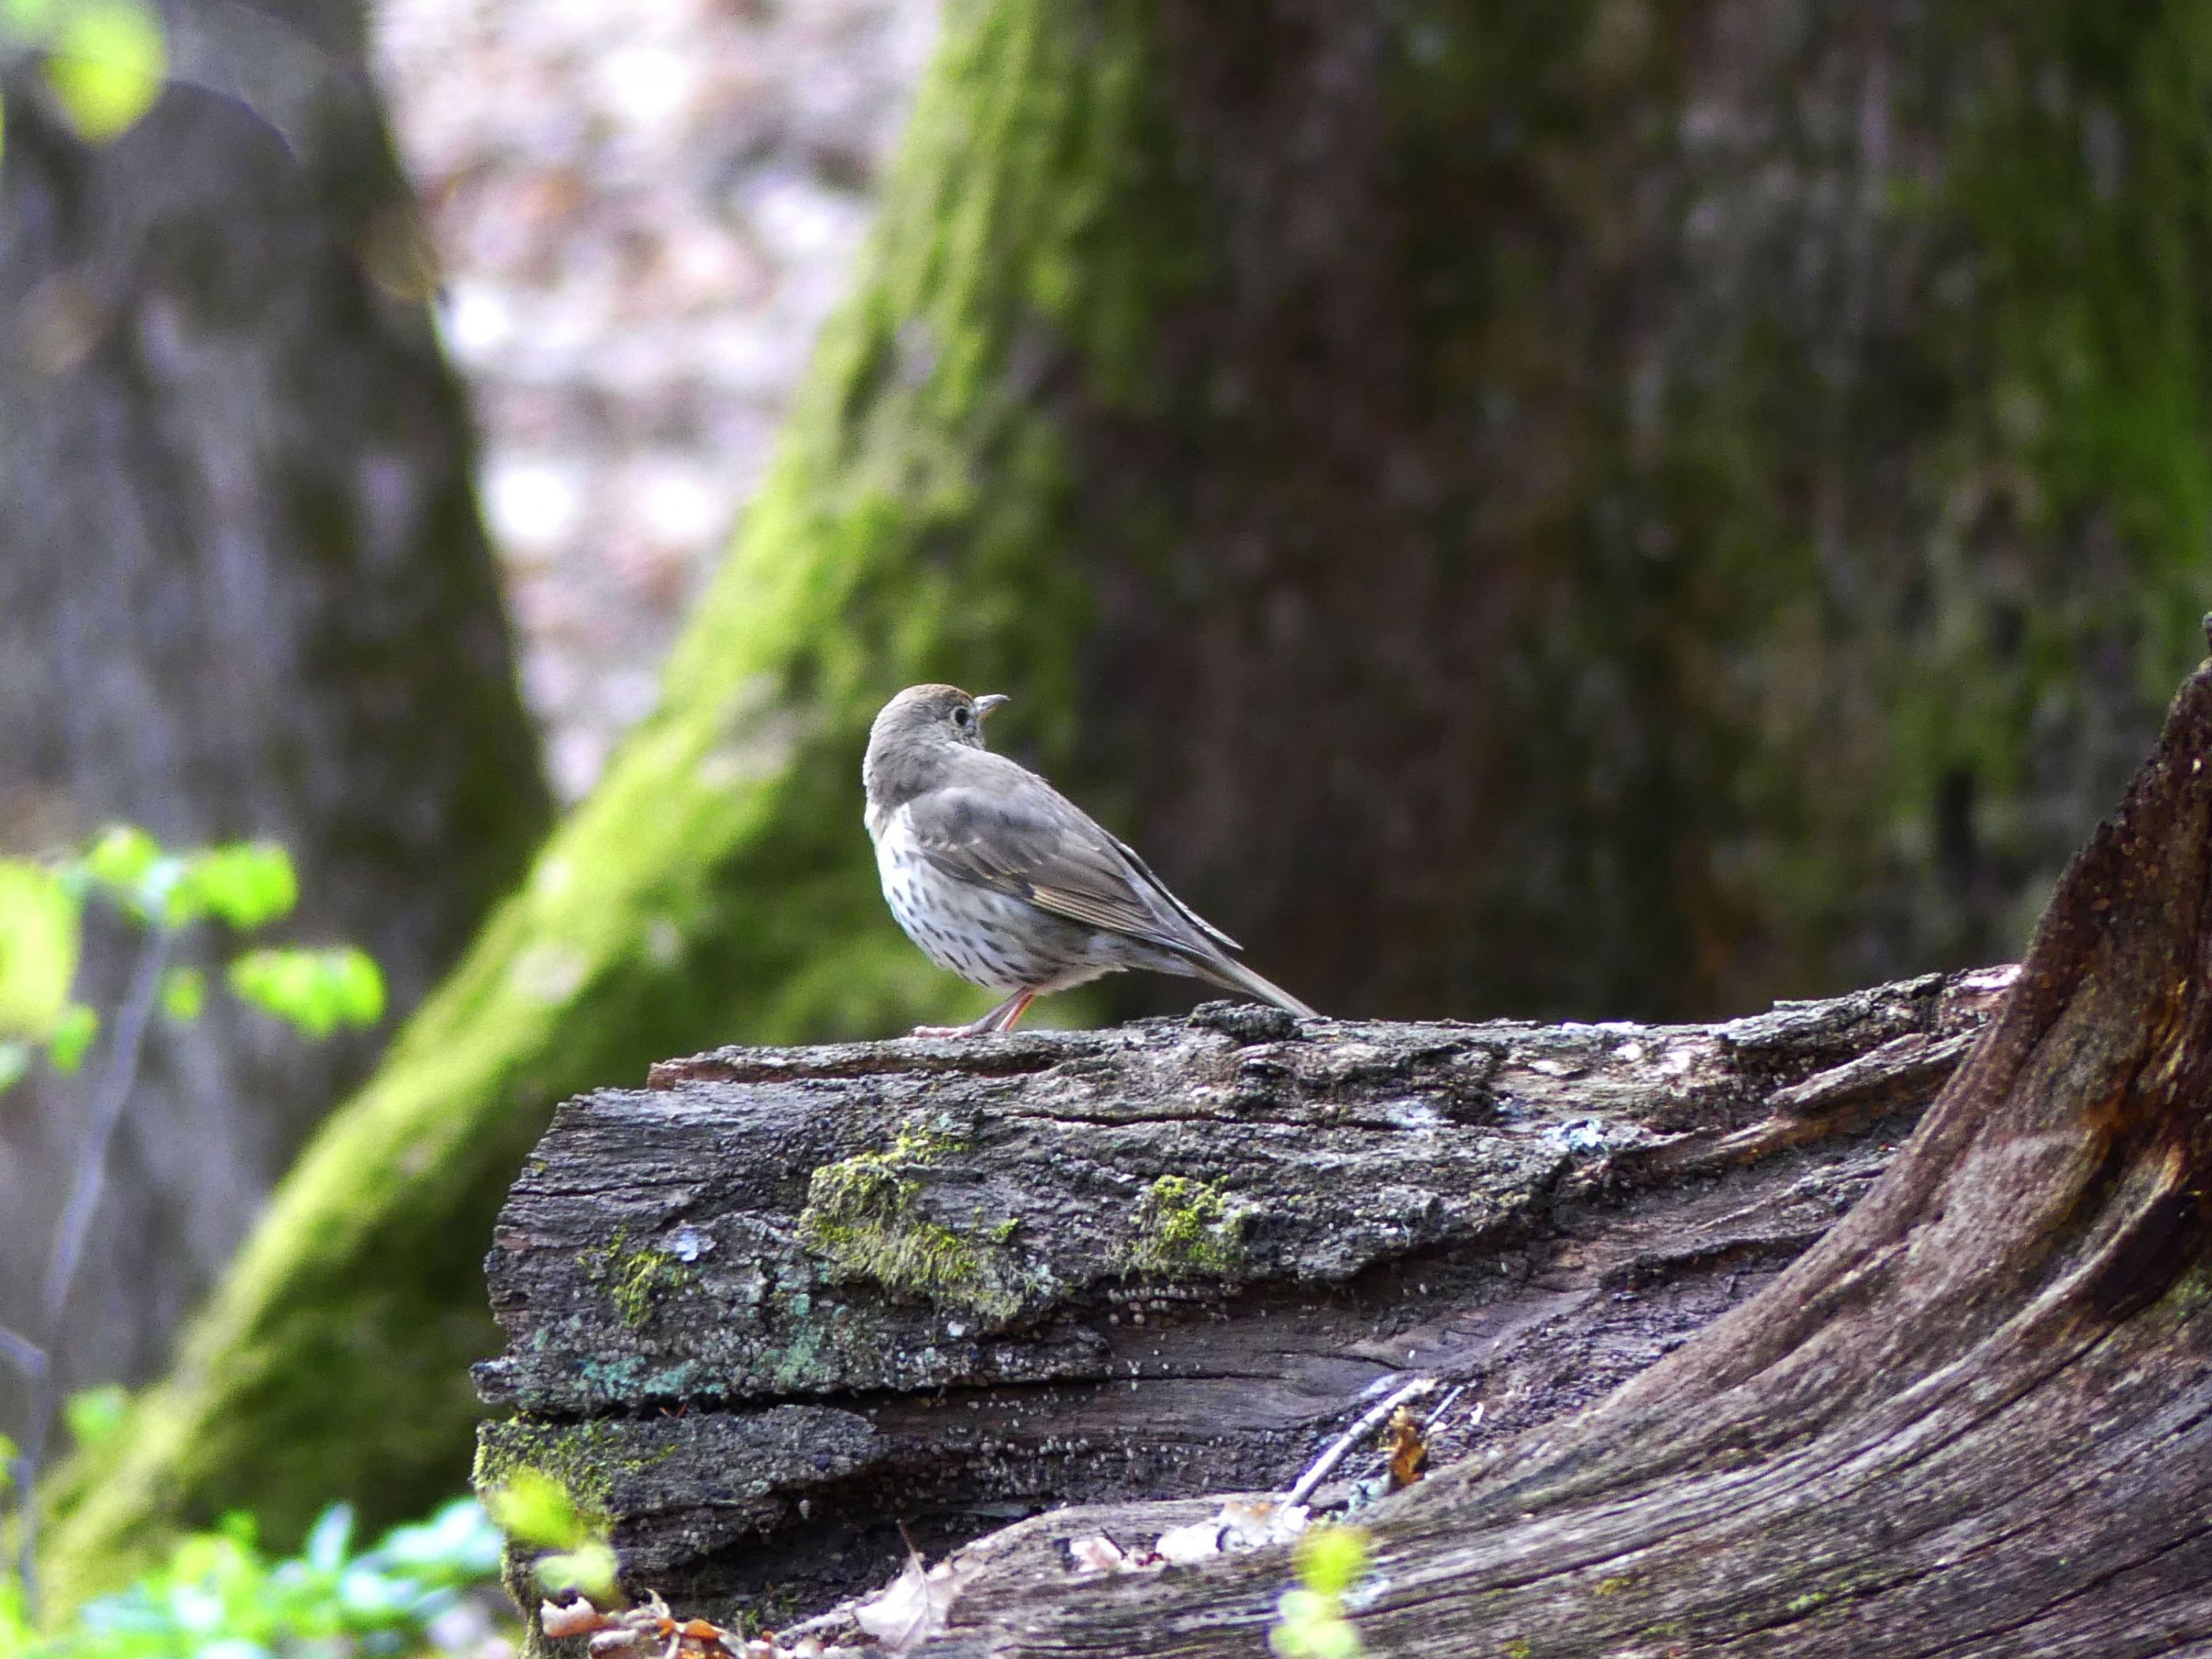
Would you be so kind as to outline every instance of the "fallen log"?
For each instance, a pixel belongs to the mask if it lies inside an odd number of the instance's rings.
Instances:
[[[1149,1540],[1215,1511],[1214,1501],[1127,1502],[1241,1487],[1275,1490],[1359,1403],[1414,1370],[1465,1385],[1486,1407],[1435,1437],[1439,1474],[1362,1509],[1374,1552],[1351,1606],[1367,1651],[1396,1656],[2212,1654],[2212,665],[2184,685],[2158,750],[2063,879],[2020,970],[1929,979],[1708,1028],[1297,1024],[1225,1006],[1115,1032],[783,1052],[729,1050],[660,1068],[647,1092],[592,1096],[565,1108],[504,1213],[491,1275],[510,1350],[481,1380],[517,1416],[485,1430],[485,1477],[532,1462],[570,1479],[611,1516],[627,1577],[701,1610],[769,1615],[890,1576],[895,1519],[938,1548],[1020,1510],[1068,1504],[963,1547],[933,1656],[1244,1656],[1257,1651],[1293,1569],[1280,1546],[1135,1572],[1097,1571],[1097,1539]],[[1896,1135],[1938,1084],[1942,1091],[1893,1158]]]
[[[645,1091],[602,1091],[565,1105],[508,1200],[487,1268],[509,1350],[478,1373],[486,1398],[515,1414],[485,1429],[480,1475],[495,1485],[524,1465],[553,1473],[610,1517],[627,1582],[712,1617],[784,1616],[884,1579],[904,1555],[900,1526],[933,1552],[1051,1505],[1284,1485],[1367,1397],[1414,1371],[1468,1388],[1432,1452],[1441,1461],[1591,1401],[1768,1282],[1863,1192],[1999,1000],[2010,969],[1907,982],[1710,1026],[1315,1024],[1233,1004],[1110,1031],[775,1050],[732,1048],[657,1067]]]

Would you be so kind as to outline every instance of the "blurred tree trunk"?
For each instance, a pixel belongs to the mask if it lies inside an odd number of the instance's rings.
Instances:
[[[139,125],[106,146],[76,139],[27,75],[10,79],[0,183],[0,847],[40,852],[123,818],[176,842],[270,836],[293,849],[302,880],[300,938],[358,940],[379,958],[402,1012],[452,963],[494,898],[511,885],[550,817],[530,727],[516,692],[495,573],[470,492],[466,413],[430,331],[408,201],[359,60],[358,20],[346,6],[292,4],[276,16],[210,4],[178,10],[169,37],[177,79]],[[312,1127],[369,1066],[373,1042],[313,1044],[216,996],[198,1025],[161,1029],[130,1109],[63,1353],[70,1381],[142,1380],[161,1366],[173,1326],[213,1281]],[[83,1080],[39,1079],[0,1100],[0,1322],[35,1330],[38,1292],[92,1092]],[[127,953],[101,935],[88,966],[94,1000],[112,1008]],[[11,1372],[0,1385],[0,1431],[19,1407]]]
[[[956,0],[856,297],[827,334],[771,482],[669,668],[664,702],[360,1096],[298,1167],[169,1381],[76,1475],[61,1567],[89,1583],[171,1520],[251,1503],[287,1527],[337,1493],[384,1517],[458,1480],[466,1427],[460,1368],[489,1347],[475,1271],[500,1195],[556,1097],[712,1042],[885,1033],[961,1000],[888,924],[857,820],[856,768],[868,716],[886,692],[923,677],[1015,692],[1002,735],[1084,793],[1287,986],[1345,1013],[1682,1015],[2005,953],[2154,726],[2163,690],[2191,659],[2212,477],[2206,408],[2212,21],[2186,6],[1509,1]]]

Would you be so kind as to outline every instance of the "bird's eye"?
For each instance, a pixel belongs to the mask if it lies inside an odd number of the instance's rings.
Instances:
[[[952,716],[955,724],[964,729],[972,724],[973,717],[971,711],[967,708],[963,706],[955,708]]]

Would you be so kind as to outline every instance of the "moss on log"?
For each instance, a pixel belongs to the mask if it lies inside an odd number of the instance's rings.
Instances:
[[[1579,1659],[1630,1652],[1768,1656],[2097,1654],[2105,1659],[2204,1652],[2212,1630],[2212,1236],[2203,1201],[2212,1156],[2212,665],[2183,687],[2158,750],[2064,876],[2005,1001],[1879,1181],[1838,1224],[1759,1292],[1585,1412],[1510,1438],[1363,1513],[1375,1545],[1354,1620],[1368,1650],[1415,1659],[1492,1652]],[[1245,1655],[1257,1649],[1294,1570],[1282,1546],[1162,1575],[1081,1577],[1056,1545],[1071,1525],[1141,1538],[1185,1510],[1127,1505],[1112,1514],[1042,1518],[978,1549],[945,1636],[915,1650],[947,1659]]]
[[[1363,1398],[1418,1372],[1469,1389],[1484,1410],[1478,1444],[1585,1403],[1755,1291],[1847,1210],[1960,1059],[2011,979],[2002,970],[1923,979],[1709,1026],[1298,1022],[1274,1010],[1224,1004],[1103,1032],[720,1051],[655,1067],[647,1091],[603,1091],[564,1104],[502,1209],[487,1272],[507,1351],[477,1372],[489,1400],[515,1413],[482,1431],[478,1484],[495,1487],[526,1466],[560,1479],[611,1522],[625,1582],[708,1616],[772,1623],[890,1575],[905,1550],[896,1522],[939,1550],[1040,1507],[1284,1483]],[[1469,1443],[1463,1426],[1438,1438],[1438,1456]]]

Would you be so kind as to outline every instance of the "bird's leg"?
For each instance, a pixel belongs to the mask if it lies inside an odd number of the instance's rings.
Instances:
[[[1036,994],[1033,989],[1017,993],[970,1024],[957,1026],[916,1026],[908,1033],[912,1037],[940,1038],[982,1035],[1008,1031],[1019,1018]]]
[[[1037,994],[1035,990],[1025,989],[1014,994],[977,1022],[975,1028],[978,1031],[1011,1032]]]

